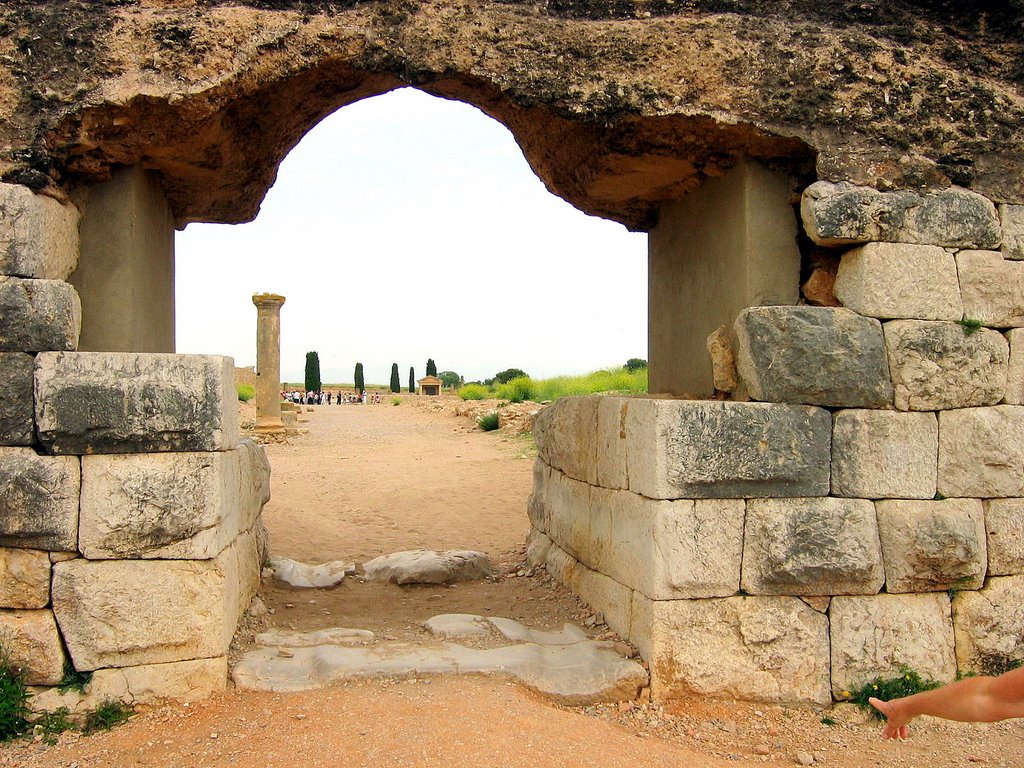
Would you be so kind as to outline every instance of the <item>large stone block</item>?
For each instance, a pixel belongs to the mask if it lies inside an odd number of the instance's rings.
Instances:
[[[905,190],[885,192],[844,182],[836,183],[820,181],[809,186],[804,192],[801,203],[801,214],[806,232],[819,245],[834,246],[879,241],[967,248],[985,248],[999,246],[1002,233],[994,205],[983,196],[960,188],[950,188],[923,193]]]
[[[828,625],[826,617],[795,597],[731,597],[703,600],[648,601],[648,606],[634,605],[633,622],[645,619],[650,622],[649,639],[640,643],[649,646],[652,693],[658,699],[692,696],[707,696],[798,705],[825,705],[830,703]]]
[[[1024,329],[1012,329],[1004,334],[1009,344],[1009,359],[1007,371],[1007,383],[1002,402],[1007,404],[1020,405],[1024,404]]]
[[[876,678],[898,676],[905,667],[915,671],[923,677],[947,683],[955,678],[957,669],[954,653],[954,640],[949,597],[944,593],[921,595],[892,595],[884,594],[868,597],[834,597],[829,611],[832,664],[831,675],[833,692],[836,699],[848,699],[851,692]]]
[[[244,438],[234,450],[222,452],[188,453],[120,454],[83,457],[79,544],[81,552],[89,559],[121,558],[212,559],[255,522],[269,495],[270,468],[262,447]]]
[[[752,499],[748,501],[742,565],[742,589],[749,594],[819,595],[851,594],[876,594],[885,580],[874,506],[870,501],[858,499],[816,498],[794,498],[790,499]]]
[[[1003,229],[1002,248],[1002,254],[1005,259],[1024,260],[1024,205],[1016,205],[1004,204],[999,206],[1000,217]]]
[[[1014,664],[1024,660],[1024,576],[991,577],[983,590],[977,592],[965,591],[957,594],[953,602],[953,610],[957,660],[961,671],[982,674],[999,674]]]
[[[833,495],[857,498],[934,498],[936,487],[938,437],[938,421],[933,413],[903,413],[875,410],[842,410],[833,415],[831,490]]]
[[[926,592],[981,588],[987,569],[986,533],[982,502],[977,499],[948,499],[939,501],[907,500],[885,500],[876,503],[879,530],[885,566],[886,591],[890,593]]]
[[[87,561],[81,558],[53,565],[52,597],[55,614],[76,669],[81,671],[222,656],[226,651],[239,617],[248,605],[260,575],[253,535],[246,533],[214,560],[198,561],[156,560]]]
[[[81,324],[81,305],[76,291],[69,283],[55,280],[40,280],[0,277],[0,351],[38,352],[50,350],[73,350],[77,348]]]
[[[29,445],[34,438],[33,403],[33,379],[34,359],[32,355],[16,352],[0,352],[0,445]]]
[[[35,194],[26,186],[11,184],[0,184],[0,274],[31,278],[66,280],[75,268],[79,254],[78,226],[79,216],[77,209],[69,204],[63,204],[52,198]]]
[[[39,609],[48,606],[50,591],[50,559],[47,552],[39,550],[0,548],[0,608],[29,609]]]
[[[966,250],[958,253],[956,259],[960,282],[965,318],[980,321],[983,325],[997,328],[1024,327],[1024,263],[1004,259],[999,251],[988,251]]]
[[[23,681],[28,685],[55,685],[62,679],[64,670],[64,653],[54,616],[50,610],[0,610],[0,644],[7,653],[13,668],[20,671]]]
[[[935,246],[888,243],[869,243],[843,254],[834,287],[836,297],[848,308],[862,315],[883,319],[902,318],[957,321],[964,317],[955,259],[943,249]]]
[[[985,514],[985,525],[987,533],[988,575],[993,576],[1019,575],[1024,573],[1024,499],[1019,498],[990,499],[984,502]]]
[[[1024,496],[1024,406],[999,405],[985,408],[969,408],[940,412],[939,417],[939,445],[937,491],[947,498],[964,497],[992,498]]]
[[[574,479],[596,485],[598,414],[599,396],[562,398],[539,413],[534,421],[533,432],[539,455],[547,464]]]
[[[80,460],[76,457],[56,457],[38,456],[32,448],[0,447],[0,546],[41,549],[53,551],[73,551],[77,549],[77,537],[80,485]]]
[[[631,399],[615,397],[600,397],[598,405],[596,466],[596,485],[604,488],[615,489],[624,489],[628,487],[628,480],[626,450],[626,417]]]
[[[131,667],[95,670],[82,693],[72,689],[62,693],[56,688],[35,690],[28,704],[33,712],[51,712],[63,707],[73,715],[82,715],[111,700],[116,700],[130,706],[150,706],[170,701],[181,702],[199,701],[225,689],[228,672],[227,656],[220,657]]]
[[[843,308],[800,306],[781,307],[752,307],[742,311],[735,322],[737,370],[751,397],[762,401],[846,407],[883,407],[892,403],[892,391],[881,326],[878,320],[862,316]]]
[[[233,361],[230,357],[144,353],[96,353],[48,353],[37,356],[35,379],[36,424],[41,442],[53,453],[140,453],[166,451],[207,451],[230,450],[238,444],[239,420]]]
[[[654,499],[821,496],[828,495],[831,430],[831,417],[825,409],[784,404],[662,400],[637,400],[630,403],[626,416],[626,444],[629,484],[632,491]]]
[[[896,320],[885,324],[884,331],[897,408],[901,410],[938,410],[997,404],[1002,398],[1006,388],[1009,348],[1005,338],[998,332],[988,329],[971,332],[955,323],[909,320]]]

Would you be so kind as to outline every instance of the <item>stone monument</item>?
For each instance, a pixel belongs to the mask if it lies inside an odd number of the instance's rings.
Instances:
[[[281,418],[280,375],[280,309],[285,301],[284,297],[276,294],[265,293],[253,295],[252,300],[258,311],[257,320],[257,402],[256,431],[260,433],[283,433],[285,428]]]

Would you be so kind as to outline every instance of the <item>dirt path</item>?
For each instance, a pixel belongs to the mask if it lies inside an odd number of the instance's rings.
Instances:
[[[54,747],[39,741],[0,746],[0,766],[26,768],[100,768],[235,766],[255,768],[310,766],[432,766],[461,763],[483,766],[741,766],[792,766],[799,758],[841,768],[880,766],[951,768],[978,764],[1004,768],[1024,767],[1024,721],[976,726],[931,722],[916,726],[913,740],[900,744],[879,742],[877,726],[848,711],[831,713],[836,723],[824,724],[820,713],[760,705],[690,702],[671,707],[635,703],[568,709],[554,706],[498,678],[382,680],[292,695],[229,691],[209,701],[151,709],[109,733],[86,737],[66,733]],[[408,548],[476,548],[486,551],[499,566],[496,581],[447,588],[379,586],[349,580],[334,590],[299,591],[264,581],[260,593],[272,611],[262,624],[300,629],[340,626],[371,629],[381,635],[412,638],[422,634],[419,622],[439,612],[464,612],[508,616],[545,629],[586,618],[590,611],[540,573],[527,576],[521,562],[533,451],[525,440],[476,431],[467,420],[407,404],[400,405],[326,407],[309,416],[309,433],[285,446],[267,446],[274,470],[273,497],[265,512],[273,553],[309,562],[343,559],[359,563],[377,555]],[[257,626],[251,623],[236,642],[242,648]]]

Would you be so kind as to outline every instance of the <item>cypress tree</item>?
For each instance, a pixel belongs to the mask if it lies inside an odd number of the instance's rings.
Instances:
[[[361,395],[365,388],[363,370],[363,363],[356,363],[354,375],[354,387]]]
[[[411,393],[415,393],[416,389],[415,384],[414,368],[410,367],[409,371],[408,392]]]
[[[401,389],[399,374],[397,363],[393,363],[391,371],[390,390],[393,393],[399,393]]]
[[[436,365],[433,359],[428,359],[426,366],[426,375],[437,377],[437,370]]]
[[[321,381],[319,357],[317,351],[311,351],[306,353],[304,382],[305,386],[305,391],[321,392]]]

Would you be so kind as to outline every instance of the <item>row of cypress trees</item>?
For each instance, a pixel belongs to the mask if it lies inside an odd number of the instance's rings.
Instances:
[[[306,391],[320,392],[322,385],[318,352],[312,351],[306,353],[304,385]],[[356,363],[354,374],[354,388],[361,393],[365,390],[363,363]],[[391,372],[390,391],[394,393],[400,393],[401,387],[397,362],[393,363]],[[409,371],[408,388],[409,393],[415,393],[415,379],[414,368],[410,367]],[[432,358],[427,360],[426,370],[428,376],[437,376],[436,364]]]

